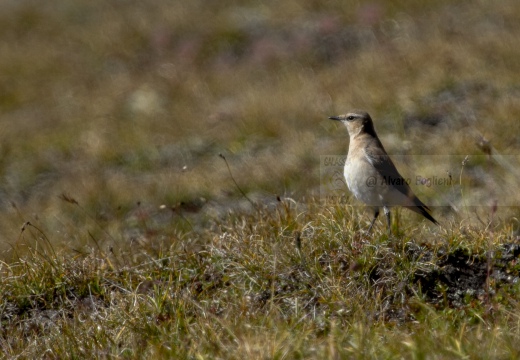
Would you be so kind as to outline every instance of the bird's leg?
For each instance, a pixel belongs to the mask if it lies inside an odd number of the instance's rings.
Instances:
[[[379,215],[379,208],[374,208],[374,215],[373,220],[372,220],[370,225],[367,231],[367,233],[370,233],[374,224],[376,220]]]
[[[393,235],[392,234],[391,227],[391,223],[390,208],[386,206],[383,206],[383,209],[387,219],[388,225],[389,236]]]

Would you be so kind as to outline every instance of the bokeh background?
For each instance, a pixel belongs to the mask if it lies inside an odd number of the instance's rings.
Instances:
[[[496,206],[506,205],[499,196],[474,201],[502,181],[509,206],[519,202],[517,161],[520,145],[520,4],[517,0],[489,1],[424,0],[420,1],[186,1],[80,0],[70,1],[4,0],[0,4],[0,234],[3,251],[20,240],[20,228],[27,220],[41,228],[51,240],[77,248],[97,236],[121,244],[159,234],[166,239],[205,227],[210,219],[251,206],[240,190],[256,202],[276,202],[276,195],[300,200],[320,196],[320,157],[345,154],[348,144],[347,130],[326,118],[358,107],[370,112],[388,152],[406,157],[402,168],[428,176],[449,172],[465,188],[462,196],[439,201],[433,193],[424,193],[430,203],[460,207],[465,197],[472,205]],[[448,155],[457,160],[434,173],[425,155]],[[220,154],[224,155],[240,189],[236,187]],[[459,160],[471,155],[463,169]]]

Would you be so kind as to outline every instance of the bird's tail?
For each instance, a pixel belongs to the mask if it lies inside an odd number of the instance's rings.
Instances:
[[[425,205],[421,203],[415,206],[407,206],[408,209],[422,215],[433,223],[437,225],[439,225],[438,221],[434,218],[433,217],[430,213],[431,210]]]

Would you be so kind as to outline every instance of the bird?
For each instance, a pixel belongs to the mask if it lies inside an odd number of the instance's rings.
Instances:
[[[375,130],[372,119],[366,111],[354,110],[346,114],[335,116],[330,116],[329,119],[342,122],[346,127],[350,138],[349,148],[344,168],[344,176],[349,189],[357,199],[374,209],[374,215],[367,233],[370,233],[380,213],[380,207],[384,210],[387,219],[389,232],[391,236],[391,225],[390,208],[396,206],[402,206],[423,216],[435,224],[439,224],[435,218],[430,214],[431,210],[414,194],[408,183],[400,174],[383,146]]]

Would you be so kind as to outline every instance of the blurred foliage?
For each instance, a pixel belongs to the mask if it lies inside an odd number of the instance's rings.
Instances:
[[[520,108],[517,100],[519,75],[518,45],[520,5],[511,0],[496,4],[466,1],[379,1],[363,2],[309,1],[262,2],[248,1],[83,1],[46,3],[8,0],[0,4],[0,125],[0,182],[3,237],[11,241],[24,220],[41,221],[55,231],[54,221],[66,222],[70,205],[59,200],[60,193],[70,194],[90,213],[132,208],[139,202],[152,207],[179,207],[186,203],[218,204],[206,212],[212,215],[236,206],[242,199],[218,153],[225,153],[238,184],[252,197],[272,200],[278,195],[319,196],[320,175],[319,155],[345,153],[347,148],[346,131],[327,121],[327,116],[355,107],[369,110],[390,153],[427,154],[485,154],[479,143],[508,156],[517,152]],[[417,171],[434,172],[421,162]],[[456,174],[461,169],[450,166],[448,170]],[[499,166],[497,176],[507,178]]]

